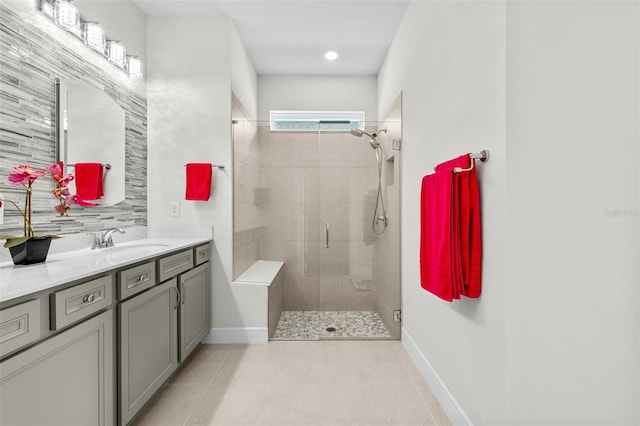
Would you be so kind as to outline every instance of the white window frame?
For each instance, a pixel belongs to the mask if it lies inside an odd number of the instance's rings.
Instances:
[[[281,121],[288,121],[293,122],[297,121],[312,122],[316,121],[320,124],[321,121],[356,121],[360,124],[356,126],[351,126],[364,130],[365,126],[365,115],[364,111],[298,111],[272,110],[270,113],[270,127],[271,131],[348,131],[349,129],[338,130],[330,129],[290,129],[277,128],[276,122]]]

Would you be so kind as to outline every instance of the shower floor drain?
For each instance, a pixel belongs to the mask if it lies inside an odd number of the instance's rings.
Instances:
[[[326,330],[328,332],[335,332],[336,330],[336,328],[334,327],[327,327]]]

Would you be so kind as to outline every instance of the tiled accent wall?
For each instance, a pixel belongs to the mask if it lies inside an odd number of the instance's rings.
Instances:
[[[63,234],[104,229],[115,226],[124,227],[146,225],[147,217],[146,177],[147,163],[147,110],[146,101],[123,83],[123,71],[112,67],[113,71],[105,71],[83,58],[87,55],[95,55],[85,46],[69,48],[54,39],[32,22],[28,23],[20,16],[0,3],[0,192],[6,197],[23,204],[24,191],[22,187],[7,183],[7,177],[13,166],[27,163],[39,169],[55,161],[55,116],[56,106],[55,83],[56,78],[81,80],[102,90],[117,101],[125,111],[126,155],[126,199],[114,206],[87,208],[73,206],[69,217],[56,217],[54,209],[55,201],[49,192],[53,187],[48,178],[42,178],[34,183],[33,208],[33,224],[35,232]],[[0,225],[0,234],[22,234],[22,218],[13,206],[6,205],[4,225]]]

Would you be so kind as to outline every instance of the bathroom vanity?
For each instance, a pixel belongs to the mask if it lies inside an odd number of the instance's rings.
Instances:
[[[209,268],[210,238],[148,238],[132,241],[101,250],[84,249],[51,255],[45,264],[20,267],[0,262],[0,419],[0,424],[15,425],[95,425],[128,424],[197,346],[210,329],[210,272]]]

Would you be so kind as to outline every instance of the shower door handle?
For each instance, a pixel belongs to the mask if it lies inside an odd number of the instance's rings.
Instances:
[[[326,248],[330,248],[329,239],[330,224],[328,223],[326,223]]]

